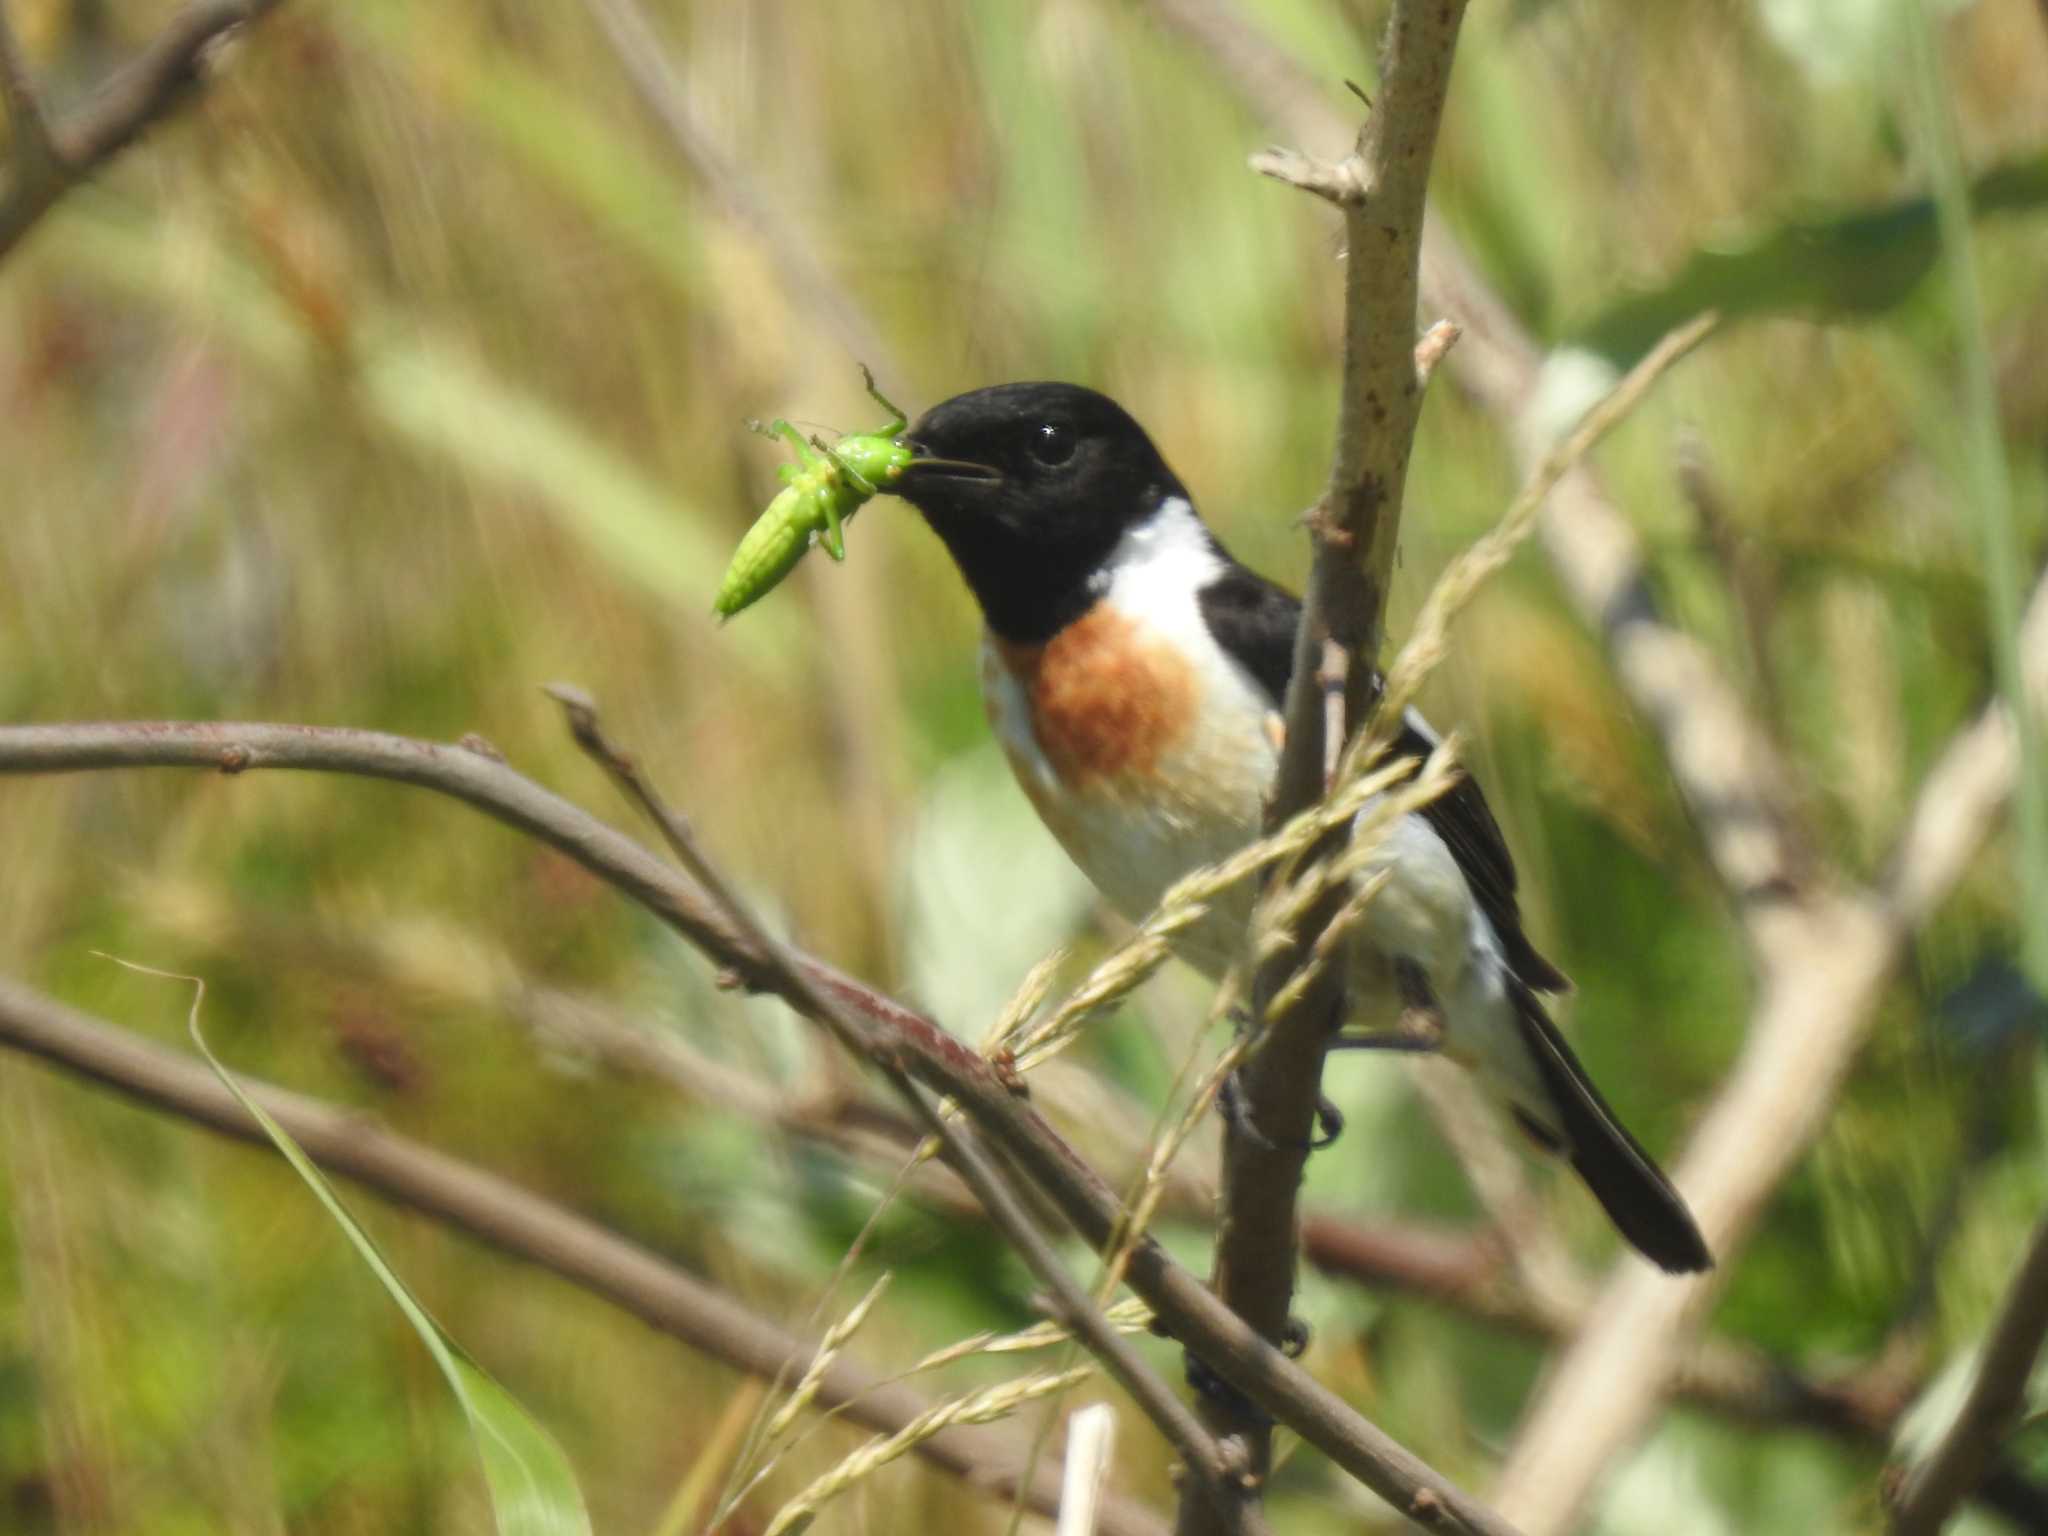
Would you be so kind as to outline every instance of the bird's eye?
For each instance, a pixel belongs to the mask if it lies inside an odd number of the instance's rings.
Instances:
[[[1037,427],[1028,444],[1028,452],[1033,461],[1042,466],[1052,468],[1064,465],[1072,459],[1075,451],[1075,439],[1071,429],[1050,422]]]

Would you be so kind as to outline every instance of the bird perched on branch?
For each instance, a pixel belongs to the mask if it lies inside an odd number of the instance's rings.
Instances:
[[[1236,852],[1258,836],[1283,741],[1281,721],[1299,615],[1298,600],[1234,560],[1200,519],[1186,491],[1139,425],[1109,397],[1069,383],[1014,383],[964,393],[929,410],[902,439],[914,456],[895,487],[943,540],[987,620],[981,661],[984,698],[997,736],[1021,787],[1068,854],[1118,911],[1138,922],[1182,874]],[[1354,1017],[1383,1018],[1423,997],[1440,1022],[1442,1052],[1475,1071],[1536,1143],[1567,1158],[1626,1239],[1666,1271],[1708,1269],[1713,1260],[1684,1202],[1607,1105],[1547,1015],[1539,996],[1569,986],[1522,932],[1513,862],[1478,785],[1468,777],[1391,829],[1365,870],[1388,876],[1360,924],[1348,973]],[[1179,952],[1219,978],[1240,950],[1254,895],[1244,888],[1184,936]],[[1411,710],[1394,750],[1426,757],[1438,738]]]

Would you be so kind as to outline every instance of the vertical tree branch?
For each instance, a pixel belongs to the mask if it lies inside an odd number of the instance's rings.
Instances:
[[[1279,775],[1267,812],[1270,829],[1321,799],[1343,738],[1359,730],[1373,703],[1375,668],[1409,457],[1423,392],[1415,353],[1422,226],[1428,176],[1464,5],[1461,0],[1395,0],[1384,41],[1379,95],[1345,160],[1330,166],[1287,151],[1255,157],[1254,167],[1336,203],[1343,210],[1347,238],[1345,346],[1334,464],[1328,488],[1308,519],[1314,554],[1285,709],[1286,734]],[[1255,1045],[1240,1075],[1242,1111],[1226,1129],[1222,1211],[1212,1278],[1218,1295],[1268,1341],[1285,1338],[1298,1265],[1297,1198],[1319,1093],[1324,1049],[1344,1006],[1343,967],[1326,966],[1298,1005],[1268,1028],[1265,1008],[1347,898],[1340,887],[1309,914],[1289,951],[1260,969],[1254,988]],[[1203,1409],[1211,1427],[1244,1443],[1254,1475],[1263,1476],[1270,1461],[1270,1424],[1242,1400],[1213,1395]],[[1187,1536],[1225,1529],[1217,1511],[1203,1507],[1191,1490],[1183,1493],[1178,1530]]]

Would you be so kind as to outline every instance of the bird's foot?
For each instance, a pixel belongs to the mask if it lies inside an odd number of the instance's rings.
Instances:
[[[1344,1126],[1344,1117],[1335,1104],[1325,1096],[1318,1094],[1315,1111],[1316,1133],[1303,1141],[1284,1143],[1268,1137],[1253,1121],[1238,1069],[1233,1069],[1225,1078],[1218,1094],[1218,1108],[1228,1126],[1267,1153],[1289,1150],[1310,1153],[1322,1150],[1337,1140]]]

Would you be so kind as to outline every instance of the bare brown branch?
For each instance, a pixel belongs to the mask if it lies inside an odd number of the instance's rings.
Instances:
[[[351,1179],[395,1203],[456,1227],[521,1260],[549,1270],[697,1349],[760,1377],[799,1376],[818,1353],[817,1341],[787,1332],[728,1295],[596,1223],[486,1171],[383,1129],[354,1111],[244,1079],[245,1086],[323,1168]],[[242,1140],[267,1145],[262,1132],[207,1067],[0,977],[0,1046],[21,1051],[147,1104]],[[842,1355],[824,1375],[817,1402],[873,1429],[894,1433],[931,1407],[926,1397]],[[916,1452],[937,1466],[1006,1498],[1015,1492],[1026,1456],[1022,1440],[999,1431],[955,1427],[919,1444]],[[1157,1536],[1164,1524],[1130,1500],[1116,1499],[1104,1512],[1104,1526],[1134,1536]],[[1059,1479],[1049,1471],[1033,1477],[1023,1494],[1030,1507],[1051,1514],[1059,1507]]]
[[[1329,486],[1309,518],[1313,559],[1285,706],[1285,743],[1266,819],[1270,831],[1325,796],[1344,739],[1364,726],[1374,700],[1375,667],[1423,381],[1416,360],[1417,287],[1427,183],[1464,1],[1395,0],[1383,45],[1379,96],[1343,162],[1328,166],[1300,153],[1268,153],[1253,164],[1342,207],[1350,258],[1345,265],[1345,337],[1335,456]],[[1285,1015],[1269,1019],[1269,1005],[1342,908],[1348,893],[1339,886],[1308,912],[1287,950],[1259,968],[1254,987],[1254,1044],[1239,1075],[1241,1112],[1226,1124],[1222,1210],[1213,1270],[1216,1293],[1265,1339],[1276,1342],[1286,1334],[1299,1261],[1297,1199],[1319,1096],[1325,1047],[1345,1008],[1344,968],[1325,965]],[[1270,1426],[1246,1404],[1213,1395],[1202,1404],[1206,1421],[1245,1445],[1253,1472],[1263,1476],[1271,1456]],[[1177,1529],[1185,1536],[1223,1530],[1210,1510],[1184,1494]]]
[[[57,122],[47,120],[11,37],[0,20],[0,90],[4,90],[15,135],[15,158],[0,206],[0,257],[4,257],[60,198],[182,104],[188,88],[200,80],[208,56],[229,34],[274,8],[279,0],[197,0],[178,13],[138,57],[118,72],[76,112]]]
[[[2017,779],[2012,723],[1996,705],[1959,736],[1920,791],[1880,891],[1869,893],[1829,890],[1800,901],[1752,906],[1749,919],[1762,970],[1747,1046],[1675,1172],[1716,1252],[1733,1251],[1753,1227],[1770,1196],[1811,1145],[1872,1022],[1876,1003],[1910,934],[1967,868]],[[1618,1270],[1594,1305],[1593,1321],[1559,1363],[1529,1414],[1502,1477],[1499,1497],[1536,1531],[1568,1531],[1614,1453],[1634,1438],[1670,1384],[1677,1361],[1725,1280],[1726,1267],[1695,1282],[1676,1282],[1637,1267]],[[2026,674],[2037,703],[2048,683],[2048,579],[2037,587],[2022,631]]]
[[[2020,1415],[2029,1378],[2048,1332],[2048,1219],[2036,1227],[1982,1349],[1981,1359],[1965,1400],[1937,1445],[1904,1475],[1890,1514],[1894,1536],[1932,1536],[1982,1479]]]

